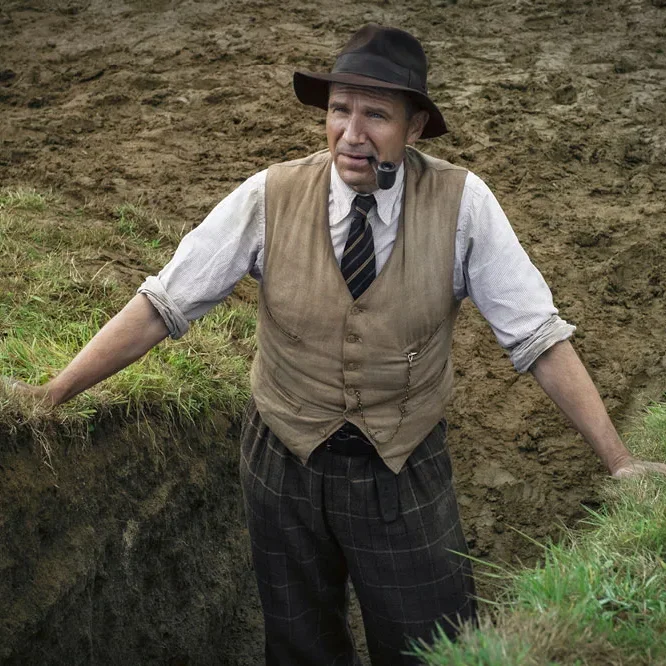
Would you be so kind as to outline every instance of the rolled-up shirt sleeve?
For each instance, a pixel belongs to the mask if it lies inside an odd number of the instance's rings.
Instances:
[[[172,338],[181,337],[188,330],[190,322],[202,316],[229,295],[239,280],[248,273],[260,278],[265,227],[264,195],[265,191],[266,171],[262,171],[251,177],[219,203],[201,224],[183,238],[170,262],[155,276],[149,276],[137,291],[146,296],[161,315]]]
[[[568,339],[576,329],[559,317],[549,287],[520,244],[504,212],[489,188],[479,177],[469,173],[461,202],[456,242],[456,266],[454,272],[454,291],[459,300],[469,296],[491,327],[500,345],[509,351],[512,363],[518,372],[526,372],[538,357],[555,343]]]

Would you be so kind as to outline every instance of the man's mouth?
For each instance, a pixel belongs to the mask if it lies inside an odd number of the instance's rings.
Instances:
[[[372,157],[372,155],[341,152],[339,154],[347,159],[351,160],[360,164],[368,164],[368,159]]]

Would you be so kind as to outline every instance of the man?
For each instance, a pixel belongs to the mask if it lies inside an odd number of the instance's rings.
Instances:
[[[569,343],[573,328],[557,316],[548,287],[523,251],[496,200],[478,176],[407,147],[417,139],[439,136],[447,130],[443,117],[426,93],[426,57],[417,39],[402,31],[369,25],[355,33],[328,74],[296,72],[293,83],[300,102],[326,109],[327,151],[257,173],[226,198],[197,229],[184,238],[173,259],[157,277],[148,278],[134,299],[109,322],[60,375],[41,388],[22,388],[57,405],[137,359],[166,336],[183,336],[190,322],[224,299],[246,272],[259,278],[258,350],[252,371],[253,396],[243,425],[241,474],[256,573],[265,617],[267,664],[285,666],[358,665],[347,622],[347,579],[351,577],[361,605],[373,665],[413,664],[404,653],[407,637],[428,639],[438,620],[453,638],[461,621],[475,621],[474,588],[451,481],[443,407],[451,393],[452,369],[449,359],[453,324],[462,298],[471,296],[520,371],[531,370],[545,391],[567,415],[616,477],[647,470],[666,472],[666,465],[634,460],[620,440],[589,377]],[[394,185],[378,190],[375,169],[384,161],[398,166]]]

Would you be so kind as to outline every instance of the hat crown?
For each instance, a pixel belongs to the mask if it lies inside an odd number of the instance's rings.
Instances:
[[[385,27],[371,23],[364,26],[353,35],[339,54],[334,66],[332,72],[344,72],[370,76],[386,82],[403,84],[427,93],[426,79],[427,75],[427,58],[419,41],[408,32],[395,28]]]
[[[401,62],[410,60],[420,60],[425,67],[427,65],[425,53],[419,41],[408,32],[395,28],[381,26],[377,24],[370,23],[361,28],[350,39],[341,53],[363,50]]]

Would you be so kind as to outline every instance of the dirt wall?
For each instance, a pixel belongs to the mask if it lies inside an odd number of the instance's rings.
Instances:
[[[234,432],[228,440],[222,420],[218,432],[137,433],[136,425],[97,432],[87,448],[55,442],[50,469],[38,448],[3,431],[0,452],[0,661],[5,666],[75,664],[235,664],[234,616],[251,580],[237,474],[238,455]]]

